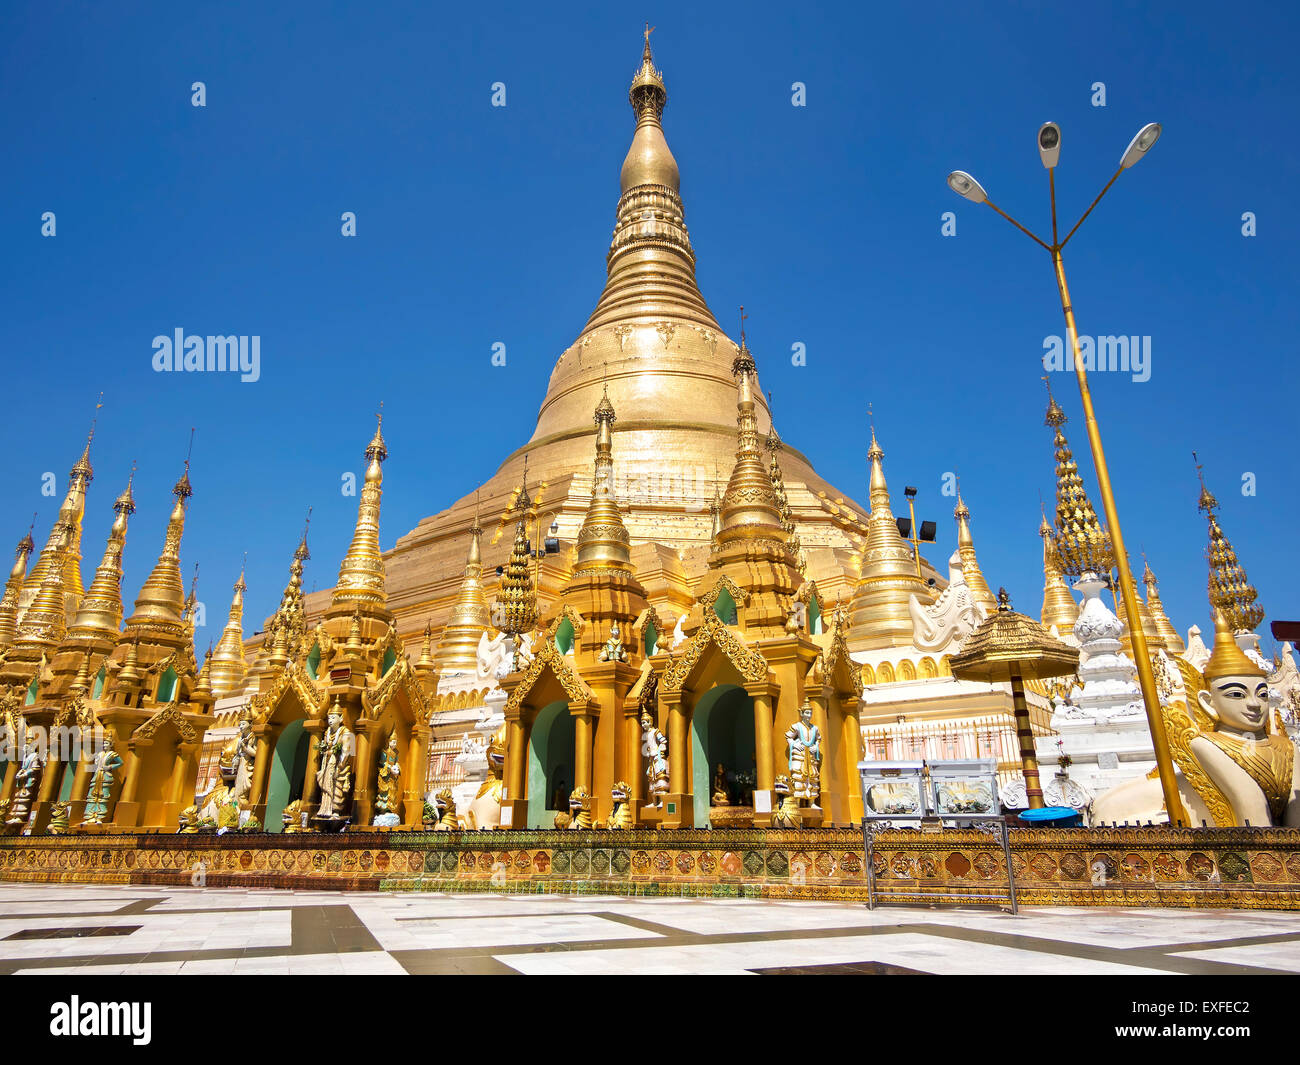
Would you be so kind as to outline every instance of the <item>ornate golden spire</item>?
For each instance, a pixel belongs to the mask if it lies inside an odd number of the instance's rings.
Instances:
[[[529,557],[527,527],[530,503],[527,485],[527,467],[525,463],[520,499],[522,510],[517,526],[513,548],[498,586],[498,601],[501,617],[500,629],[516,639],[515,664],[519,663],[518,642],[520,635],[531,631],[537,622],[539,613]]]
[[[16,632],[18,601],[26,574],[27,562],[34,547],[30,527],[28,532],[18,543],[15,553],[15,561],[0,601],[0,651],[12,645]]]
[[[246,559],[238,578],[234,585],[228,620],[214,652],[210,652],[210,674],[212,694],[218,699],[237,692],[242,688],[247,672],[247,667],[243,651],[242,618],[244,595],[247,589],[245,578]]]
[[[997,609],[997,601],[986,582],[978,563],[969,523],[970,513],[958,490],[957,504],[954,510],[954,516],[958,525],[958,551],[962,566],[962,574],[974,600],[984,606],[989,613]]]
[[[606,388],[594,412],[596,440],[593,486],[588,508],[577,537],[577,557],[573,574],[575,578],[597,573],[629,576],[632,572],[629,547],[630,539],[615,495],[612,453],[612,429],[617,417]]]
[[[665,140],[661,119],[668,95],[661,74],[654,66],[647,35],[641,63],[628,94],[637,121],[632,143],[622,167],[616,225],[607,258],[608,282],[583,332],[639,315],[677,316],[711,330],[721,330],[696,286],[694,254],[684,220],[678,166]]]
[[[77,642],[108,643],[116,641],[121,629],[123,606],[121,595],[122,561],[129,517],[136,509],[132,493],[133,469],[127,485],[114,504],[115,519],[111,527],[105,550],[90,587],[83,597],[72,625],[68,631],[69,639]]]
[[[441,637],[436,657],[428,663],[431,667],[436,663],[443,672],[464,672],[477,670],[477,650],[481,636],[490,628],[490,618],[482,581],[481,544],[481,529],[476,505],[469,549],[462,581]],[[426,641],[421,660],[422,665],[429,654],[430,627],[426,625]]]
[[[852,645],[855,649],[911,645],[913,626],[909,609],[910,596],[916,595],[921,603],[929,604],[934,598],[927,584],[917,576],[916,565],[908,545],[900,535],[891,507],[890,495],[883,470],[884,453],[877,441],[873,425],[868,456],[870,463],[870,512],[867,523],[867,536],[861,555],[861,575],[854,592],[851,615]]]
[[[794,521],[779,461],[779,454],[783,446],[773,421],[766,439],[766,447],[769,453],[769,475],[776,498],[782,526],[786,534],[790,555],[801,575],[806,573],[807,561]],[[773,409],[770,391],[768,397],[768,409]]]
[[[1106,576],[1115,562],[1109,534],[1101,525],[1087,494],[1062,428],[1068,419],[1052,395],[1048,384],[1049,403],[1044,423],[1053,429],[1056,458],[1057,501],[1056,516],[1056,544],[1062,572],[1076,578],[1087,571]]]
[[[758,439],[755,394],[756,364],[747,346],[744,328],[744,311],[741,307],[741,341],[732,367],[737,380],[737,445],[736,459],[723,499],[720,528],[715,540],[715,550],[724,550],[730,545],[744,541],[763,551],[788,557],[789,546],[771,476],[763,461]]]
[[[19,622],[37,596],[52,565],[58,564],[62,568],[65,623],[73,617],[83,592],[80,564],[80,547],[87,486],[93,478],[93,469],[90,462],[90,451],[95,432],[95,424],[93,420],[82,455],[70,471],[67,490],[49,537],[36,563],[27,575],[19,595],[18,614]],[[63,545],[56,548],[56,542]]]
[[[67,630],[67,623],[64,611],[64,567],[55,563],[49,567],[36,597],[18,623],[14,647],[27,653],[28,657],[35,657],[37,653],[53,652],[63,640]],[[72,534],[71,524],[61,522],[56,527],[54,534],[55,558],[59,558]]]
[[[1234,549],[1219,525],[1214,512],[1220,504],[1205,485],[1201,465],[1197,462],[1197,471],[1201,486],[1201,493],[1197,508],[1207,515],[1209,538],[1207,557],[1210,565],[1209,580],[1209,599],[1212,606],[1222,613],[1234,633],[1253,632],[1263,619],[1265,612],[1257,602],[1258,594],[1239,562]]]
[[[186,598],[180,568],[179,546],[183,535],[188,501],[193,492],[189,477],[189,462],[187,458],[184,472],[172,489],[176,501],[170,515],[163,548],[150,575],[143,585],[136,599],[133,613],[126,623],[126,631],[137,639],[142,628],[158,628],[176,636],[183,635]]]
[[[1044,512],[1038,533],[1043,541],[1043,560],[1044,582],[1043,602],[1040,620],[1044,628],[1055,626],[1059,634],[1065,635],[1071,632],[1079,613],[1079,607],[1072,595],[1062,575],[1059,558],[1055,542],[1055,531]]]
[[[365,474],[354,534],[348,551],[340,566],[339,577],[332,598],[333,607],[346,609],[349,604],[363,603],[386,609],[385,571],[379,540],[380,503],[382,495],[382,465],[388,454],[382,435],[382,405],[377,417],[377,429],[365,452],[368,463]]]
[[[1159,594],[1157,580],[1144,554],[1144,566],[1143,583],[1147,591],[1146,602],[1150,615],[1167,651],[1172,655],[1182,655],[1186,649],[1184,642],[1166,614]]]

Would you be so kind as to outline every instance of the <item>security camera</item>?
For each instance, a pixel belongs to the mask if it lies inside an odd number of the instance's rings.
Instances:
[[[1056,167],[1059,159],[1061,136],[1059,126],[1053,122],[1047,122],[1040,129],[1038,133],[1038,145],[1042,162],[1045,168],[1052,169]]]

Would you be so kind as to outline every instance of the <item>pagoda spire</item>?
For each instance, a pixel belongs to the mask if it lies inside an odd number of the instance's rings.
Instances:
[[[758,438],[755,396],[756,364],[748,348],[743,324],[745,316],[742,308],[741,340],[732,368],[737,381],[737,449],[735,463],[723,497],[720,528],[715,540],[715,553],[745,540],[759,547],[780,545],[783,555],[788,555],[788,542],[770,472],[763,460]]]
[[[83,592],[80,564],[80,547],[87,488],[94,475],[90,454],[97,422],[93,419],[83,451],[69,473],[68,487],[48,539],[35,564],[27,575],[19,595],[17,616],[19,621],[35,599],[52,565],[59,565],[62,571],[62,586],[64,598],[65,624],[73,617]]]
[[[1059,555],[1055,543],[1055,530],[1047,518],[1044,511],[1038,533],[1043,541],[1044,592],[1040,621],[1044,628],[1055,627],[1059,635],[1069,640],[1079,613],[1079,607],[1070,592],[1061,572]]]
[[[666,142],[661,119],[668,96],[661,72],[655,67],[649,42],[651,27],[647,26],[641,62],[628,92],[636,123],[632,141],[620,173],[620,195],[615,229],[607,258],[608,280],[596,307],[583,332],[640,315],[679,317],[710,330],[721,330],[698,289],[695,274],[695,256],[685,224],[678,166]]]
[[[332,598],[332,612],[351,613],[351,605],[364,604],[386,611],[385,569],[379,542],[380,503],[382,495],[382,464],[389,454],[382,436],[382,403],[375,433],[365,451],[367,464],[354,534],[349,549],[340,566],[339,576]]]
[[[114,643],[120,634],[123,612],[121,585],[123,575],[122,560],[127,534],[128,520],[136,508],[132,492],[134,472],[133,468],[126,487],[113,504],[115,516],[101,561],[90,586],[81,601],[73,623],[68,631],[69,640],[79,643]]]
[[[425,644],[420,661],[421,665],[437,665],[442,672],[468,672],[477,670],[477,650],[481,636],[490,628],[490,617],[482,581],[481,542],[481,530],[476,500],[476,506],[467,558],[462,581],[441,636],[435,659],[429,659],[431,628],[426,624]]]
[[[15,651],[24,652],[24,657],[34,658],[43,655],[51,657],[67,633],[67,622],[64,610],[64,566],[55,564],[49,567],[35,598],[18,623],[14,645]],[[56,556],[64,549],[72,534],[72,525],[67,522],[60,522],[53,533]]]
[[[884,452],[878,443],[873,424],[868,457],[870,464],[870,513],[868,517],[866,539],[861,555],[861,575],[854,591],[850,628],[853,635],[850,644],[854,649],[910,645],[913,637],[913,625],[909,609],[909,599],[914,594],[923,605],[934,601],[930,588],[917,574],[916,564],[908,544],[901,537],[892,511],[890,495],[883,469]]]
[[[520,663],[519,645],[522,635],[532,630],[540,616],[529,556],[527,528],[530,506],[527,484],[527,465],[525,461],[519,499],[522,510],[517,524],[513,548],[498,585],[498,602],[501,618],[498,627],[513,639],[515,645],[514,666],[517,670]]]
[[[779,460],[779,454],[783,447],[774,422],[770,422],[765,446],[769,454],[769,475],[777,501],[782,527],[786,534],[791,558],[800,574],[806,574],[807,559],[795,525]],[[768,392],[768,408],[770,413],[772,407],[772,396]]]
[[[217,700],[241,690],[247,673],[247,666],[243,651],[242,619],[244,598],[247,587],[245,579],[246,557],[233,588],[233,593],[227,621],[215,650],[211,650],[208,666],[212,693]]]
[[[1186,650],[1184,642],[1166,614],[1159,594],[1157,580],[1144,554],[1144,571],[1142,580],[1147,592],[1146,602],[1150,615],[1168,653],[1175,656],[1183,654]]]
[[[998,604],[989,587],[978,563],[969,522],[970,512],[963,500],[959,490],[954,514],[958,527],[958,551],[962,566],[962,575],[971,592],[973,599],[991,613],[997,610]]]
[[[180,565],[179,549],[184,530],[187,507],[193,492],[189,476],[189,462],[187,458],[183,474],[172,489],[176,501],[170,514],[163,547],[151,573],[144,583],[135,601],[134,611],[126,623],[126,632],[138,640],[141,628],[158,627],[178,636],[184,632],[186,600]]]
[[[1056,461],[1056,531],[1055,542],[1062,572],[1072,578],[1091,572],[1103,577],[1108,575],[1114,563],[1114,556],[1109,534],[1101,525],[1081,479],[1078,468],[1062,429],[1068,419],[1052,394],[1048,383],[1049,402],[1044,423],[1053,429]]]
[[[1207,517],[1209,540],[1207,555],[1210,567],[1208,587],[1210,604],[1221,613],[1235,635],[1254,631],[1263,619],[1265,612],[1257,602],[1258,594],[1239,562],[1234,548],[1220,527],[1215,514],[1220,504],[1205,484],[1201,464],[1197,462],[1197,472],[1201,488],[1198,507]]]
[[[28,533],[19,541],[15,551],[15,559],[0,602],[0,651],[12,645],[16,632],[19,596],[26,576],[27,562],[34,548],[30,527]]]
[[[593,415],[596,431],[594,474],[591,498],[581,527],[577,536],[577,557],[574,569],[574,578],[602,572],[626,576],[631,574],[630,539],[615,495],[612,452],[612,431],[617,417],[606,387]]]

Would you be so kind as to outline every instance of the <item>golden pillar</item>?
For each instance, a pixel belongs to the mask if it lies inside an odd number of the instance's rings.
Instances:
[[[595,808],[592,774],[593,724],[590,710],[584,707],[574,713],[572,706],[570,710],[575,720],[575,744],[574,761],[575,787],[584,787],[593,799],[593,812]]]
[[[309,813],[314,813],[318,788],[317,777],[319,766],[320,748],[319,750],[320,735],[326,724],[319,720],[309,720],[304,725],[304,729],[309,735],[308,755],[302,789],[302,809],[307,809]]]
[[[248,798],[249,805],[256,811],[259,821],[264,814],[266,800],[266,781],[272,749],[269,739],[270,724],[255,726],[257,738],[253,775]]]
[[[775,758],[773,744],[773,708],[771,695],[766,691],[750,693],[753,705],[755,732],[756,789],[771,791],[775,777]]]
[[[1031,809],[1043,809],[1045,805],[1042,791],[1031,722],[1025,697],[1022,678],[1018,673],[1012,673],[1010,680],[1012,689],[1014,714],[1029,807]]]

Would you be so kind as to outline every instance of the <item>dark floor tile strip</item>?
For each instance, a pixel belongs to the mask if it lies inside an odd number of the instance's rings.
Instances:
[[[519,971],[490,955],[477,955],[448,957],[445,951],[434,949],[419,950],[397,950],[388,952],[411,975],[521,975]]]

